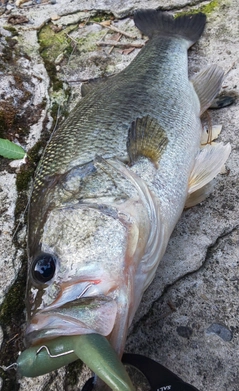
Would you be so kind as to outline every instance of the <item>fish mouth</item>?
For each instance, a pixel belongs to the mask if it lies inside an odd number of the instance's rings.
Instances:
[[[95,333],[104,336],[108,336],[114,327],[117,313],[117,305],[115,301],[108,296],[102,295],[96,296],[82,297],[58,306],[56,305],[49,306],[37,312],[32,319],[26,330],[25,337],[27,347],[28,346],[35,345],[42,341],[56,338],[61,336],[65,336],[89,334]]]

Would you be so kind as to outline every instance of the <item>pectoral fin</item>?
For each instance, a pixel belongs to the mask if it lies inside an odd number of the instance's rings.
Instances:
[[[128,137],[127,146],[130,162],[132,165],[141,156],[147,157],[156,164],[157,164],[160,159],[160,157],[166,147],[168,140],[165,130],[159,125],[156,119],[149,116],[146,116],[141,118],[137,118],[132,124],[129,130]]]
[[[211,65],[202,71],[198,74],[191,80],[193,84],[195,90],[199,98],[201,107],[200,114],[203,114],[210,106],[216,96],[219,92],[221,88],[224,76],[224,72],[221,68],[216,65]]]
[[[197,157],[196,156],[195,164],[190,176],[188,192],[188,197],[185,206],[187,208],[197,204],[202,201],[208,196],[209,192],[209,182],[220,172],[224,165],[231,151],[231,147],[229,143],[225,145],[221,143],[216,143],[212,145],[208,145],[200,151]]]

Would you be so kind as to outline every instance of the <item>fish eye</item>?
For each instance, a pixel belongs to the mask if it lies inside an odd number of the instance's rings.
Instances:
[[[56,268],[56,261],[55,257],[51,254],[45,253],[41,253],[35,260],[33,264],[32,271],[32,275],[35,281],[39,283],[46,283],[50,281],[54,276]]]

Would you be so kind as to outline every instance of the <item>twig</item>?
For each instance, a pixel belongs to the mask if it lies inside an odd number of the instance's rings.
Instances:
[[[235,60],[227,70],[224,75],[225,78],[230,72],[233,68],[235,64]]]
[[[122,34],[119,34],[118,39],[117,37],[116,42],[119,42],[122,37]],[[110,55],[115,47],[115,45],[114,45],[110,48],[109,53]]]
[[[72,40],[75,44],[78,44],[79,43],[75,38],[71,36],[67,33],[68,34],[65,34],[68,38]]]
[[[115,32],[117,32],[123,35],[132,39],[134,39],[137,37],[132,35],[115,27],[110,25],[110,26],[105,25],[104,22],[102,23],[96,23],[98,24],[102,27],[104,27]]]
[[[116,41],[110,40],[108,41],[99,41],[97,44],[97,46],[115,46],[127,48],[133,47],[136,48],[140,48],[144,46],[144,43],[135,42],[129,43],[118,42]]]

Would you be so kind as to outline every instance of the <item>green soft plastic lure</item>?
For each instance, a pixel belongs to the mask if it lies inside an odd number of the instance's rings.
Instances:
[[[17,369],[22,376],[31,377],[36,377],[50,372],[68,364],[80,358],[85,364],[109,386],[112,390],[119,391],[133,391],[134,388],[124,366],[114,350],[106,338],[98,334],[88,334],[79,336],[61,337],[50,341],[45,345],[40,345],[29,348],[21,353],[17,361]]]

